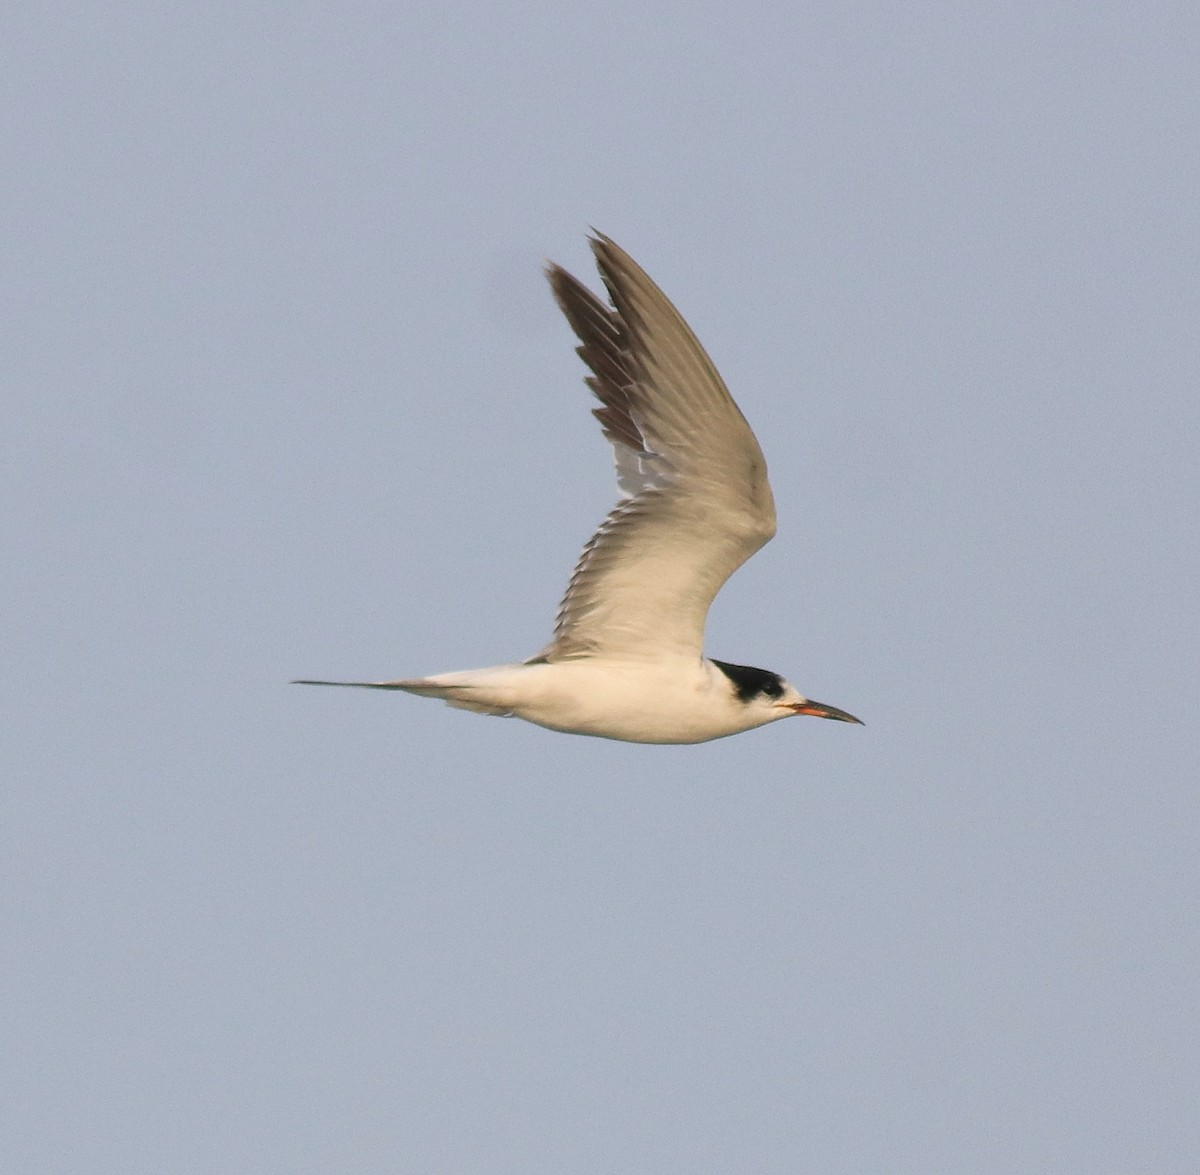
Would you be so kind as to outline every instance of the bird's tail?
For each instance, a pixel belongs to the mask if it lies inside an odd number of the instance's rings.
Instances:
[[[450,706],[479,713],[500,716],[509,716],[512,712],[509,707],[496,704],[496,698],[486,699],[479,696],[479,684],[471,670],[463,673],[450,673],[434,677],[381,682],[361,682],[302,679],[293,680],[290,684],[299,684],[348,687],[401,691],[425,697],[440,698]]]

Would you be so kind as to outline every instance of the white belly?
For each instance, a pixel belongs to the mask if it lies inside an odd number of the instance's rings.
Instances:
[[[638,664],[579,660],[544,665],[508,666],[479,672],[479,699],[521,718],[552,730],[643,743],[680,744],[696,743],[735,734],[772,719],[732,699],[726,680],[704,663]]]

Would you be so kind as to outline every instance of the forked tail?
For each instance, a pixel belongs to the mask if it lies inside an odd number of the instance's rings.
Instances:
[[[445,697],[447,693],[465,687],[435,683],[424,679],[415,679],[386,682],[362,682],[295,679],[288,684],[301,684],[405,691],[423,696]]]
[[[478,694],[478,684],[473,681],[454,682],[443,679],[422,678],[385,682],[361,682],[302,679],[293,680],[290,684],[300,684],[362,688],[401,691],[424,697],[439,698],[452,707],[493,716],[511,716],[512,712],[509,707],[496,704],[495,699],[485,700],[471,694]]]

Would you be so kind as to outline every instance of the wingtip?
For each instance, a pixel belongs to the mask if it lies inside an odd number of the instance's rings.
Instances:
[[[622,252],[619,245],[608,235],[593,226],[589,226],[589,244],[594,254],[598,259],[602,259],[605,253],[612,251]]]

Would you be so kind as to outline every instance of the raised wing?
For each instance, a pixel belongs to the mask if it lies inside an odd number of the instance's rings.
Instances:
[[[581,343],[577,351],[592,372],[585,380],[602,405],[593,411],[614,449],[621,499],[584,549],[558,611],[554,640],[540,656],[551,661],[593,656],[627,660],[701,657],[705,619],[712,601],[729,576],[775,534],[775,512],[764,459],[757,440],[696,337],[667,298],[631,257],[605,236],[596,233],[591,245],[613,305],[606,305],[564,269],[552,264],[547,271],[555,297]]]

